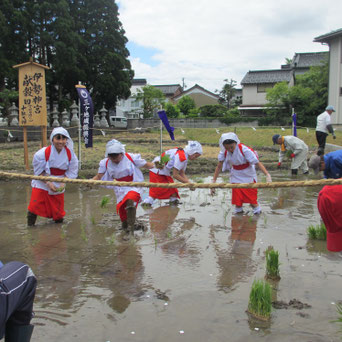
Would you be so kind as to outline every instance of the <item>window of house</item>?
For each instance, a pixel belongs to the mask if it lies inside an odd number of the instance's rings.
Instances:
[[[257,87],[257,92],[260,93],[264,93],[266,92],[266,88],[267,89],[273,88],[273,84],[258,84]]]
[[[137,100],[133,100],[131,104],[132,109],[133,108],[135,108],[139,107],[139,102],[141,101]]]

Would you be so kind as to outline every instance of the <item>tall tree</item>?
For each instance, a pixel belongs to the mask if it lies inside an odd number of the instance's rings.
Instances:
[[[136,94],[135,97],[137,101],[143,101],[144,118],[148,118],[153,116],[155,110],[156,110],[164,103],[165,99],[165,97],[161,90],[160,90],[156,88],[151,85],[147,85],[143,87],[142,86],[142,90],[138,89]]]
[[[219,93],[219,103],[225,105],[228,109],[232,107],[232,101],[236,92],[235,86],[236,88],[237,83],[235,80],[231,79],[230,80],[226,79],[224,81],[225,83],[222,89]]]
[[[93,97],[96,103],[106,102],[108,107],[114,106],[118,98],[127,98],[130,94],[130,87],[134,72],[132,71],[130,61],[128,60],[129,52],[126,47],[127,39],[121,23],[118,18],[118,8],[113,0],[90,0],[85,3],[86,14],[84,23],[85,23],[83,38],[87,43],[85,54],[88,62],[87,75],[88,81],[93,89]]]
[[[37,62],[49,66],[51,70],[47,74],[47,93],[52,100],[61,101],[62,97],[76,98],[75,85],[78,81],[82,81],[92,92],[95,107],[100,107],[104,101],[107,106],[113,106],[118,98],[127,98],[130,94],[131,81],[134,74],[128,59],[129,53],[126,47],[127,40],[121,23],[118,17],[118,8],[114,0],[0,0],[0,91],[6,87],[10,89],[16,85],[17,71],[12,69],[12,65],[25,62],[32,56]]]

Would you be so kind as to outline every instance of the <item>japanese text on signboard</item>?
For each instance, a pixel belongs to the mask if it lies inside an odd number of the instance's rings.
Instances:
[[[35,65],[30,64],[19,68],[19,122],[20,126],[35,126],[46,125],[46,103],[45,80],[45,70]]]

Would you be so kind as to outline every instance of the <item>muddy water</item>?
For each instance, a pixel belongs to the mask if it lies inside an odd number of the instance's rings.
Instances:
[[[28,229],[25,224],[27,206],[31,190],[28,183],[0,182],[1,218],[0,255],[1,261],[20,260],[29,263],[38,278],[38,287],[36,296],[33,341],[212,341],[340,341],[342,334],[337,323],[331,323],[337,316],[335,303],[341,300],[342,254],[327,252],[324,242],[312,243],[307,241],[306,228],[319,222],[316,200],[319,188],[295,188],[258,191],[263,213],[258,217],[252,217],[250,212],[240,216],[233,215],[230,204],[231,194],[230,190],[218,190],[215,197],[209,196],[208,190],[180,191],[182,202],[177,208],[158,202],[151,210],[138,209],[138,218],[148,229],[144,232],[136,232],[136,241],[124,242],[118,229],[120,220],[114,213],[115,205],[111,190],[100,188],[87,188],[69,184],[66,195],[66,219],[62,225],[40,217],[36,226]],[[280,252],[280,281],[274,284],[274,300],[288,302],[294,298],[312,307],[301,309],[273,309],[271,323],[263,324],[249,320],[246,311],[252,281],[264,277],[264,252],[270,244]],[[105,209],[100,207],[101,199],[107,195],[112,199]],[[284,174],[272,174],[274,180],[289,180]],[[209,178],[193,177],[209,183]]]

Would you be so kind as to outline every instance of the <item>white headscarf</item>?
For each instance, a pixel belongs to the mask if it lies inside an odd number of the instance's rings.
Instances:
[[[105,157],[108,157],[108,154],[119,153],[125,153],[125,145],[121,144],[118,140],[114,139],[112,139],[106,144],[106,148]]]
[[[203,153],[201,144],[197,141],[188,141],[188,145],[185,146],[184,150],[188,155],[192,155],[196,153],[199,153],[201,156]]]
[[[226,140],[232,140],[236,142],[238,145],[240,142],[240,141],[235,133],[231,132],[227,133],[225,133],[221,135],[219,142],[219,144],[221,151],[225,151],[226,150],[224,146],[223,147],[223,142]]]
[[[73,142],[70,136],[68,131],[62,127],[57,127],[53,129],[50,136],[50,141],[52,145],[53,143],[53,137],[58,134],[60,134],[66,137],[67,137],[66,147],[67,147],[71,150],[73,150]]]

